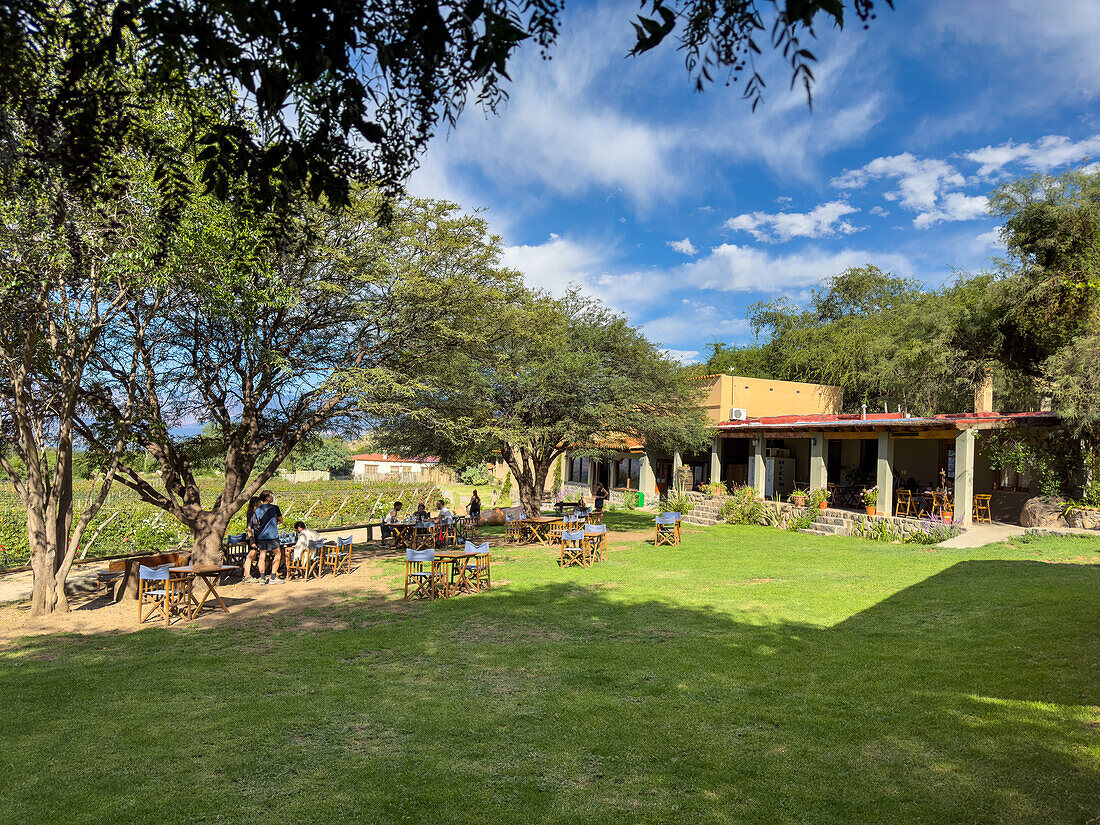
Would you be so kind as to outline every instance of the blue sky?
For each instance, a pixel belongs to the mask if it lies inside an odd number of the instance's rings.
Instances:
[[[985,213],[985,196],[1001,181],[1039,171],[1057,171],[1100,157],[1100,0],[897,0],[897,11],[882,10],[866,32],[854,21],[845,32],[819,31],[814,108],[808,111],[802,91],[788,92],[790,70],[770,56],[759,64],[768,83],[763,104],[753,114],[737,86],[716,85],[696,94],[679,52],[667,47],[637,59],[627,58],[637,3],[573,0],[563,18],[562,35],[548,62],[530,48],[513,64],[509,103],[494,116],[469,107],[454,130],[435,139],[409,186],[414,194],[451,199],[467,210],[480,209],[504,242],[506,263],[524,272],[529,283],[559,294],[572,282],[624,313],[651,338],[685,361],[705,354],[709,341],[751,342],[745,312],[750,303],[785,295],[802,302],[815,283],[850,266],[868,263],[936,285],[987,265],[1000,253],[996,222]]]

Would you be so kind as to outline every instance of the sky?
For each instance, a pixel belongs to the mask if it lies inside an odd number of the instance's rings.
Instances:
[[[883,7],[865,30],[854,18],[842,32],[829,26],[811,47],[818,58],[812,111],[801,88],[789,92],[790,70],[772,54],[757,63],[768,85],[755,114],[736,84],[717,83],[698,93],[672,43],[635,59],[628,56],[637,1],[571,0],[562,19],[561,37],[546,61],[534,47],[521,50],[512,66],[508,102],[494,114],[469,106],[454,129],[435,138],[408,187],[414,195],[452,200],[468,211],[479,210],[504,243],[504,263],[523,272],[529,284],[559,295],[572,283],[624,314],[652,340],[683,361],[705,360],[711,342],[748,343],[754,340],[745,313],[754,302],[785,296],[800,304],[823,279],[866,263],[938,287],[1003,255],[996,219],[987,215],[986,197],[999,183],[1037,172],[1058,172],[1100,159],[1100,1],[1090,0],[896,0],[896,11]]]

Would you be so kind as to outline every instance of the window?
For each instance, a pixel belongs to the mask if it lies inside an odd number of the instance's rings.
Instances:
[[[639,489],[640,475],[640,464],[639,460],[627,457],[619,459],[616,463],[615,468],[615,486],[635,490]]]
[[[574,458],[570,461],[569,468],[569,480],[574,483],[587,484],[589,480],[589,474],[590,460],[586,458]]]

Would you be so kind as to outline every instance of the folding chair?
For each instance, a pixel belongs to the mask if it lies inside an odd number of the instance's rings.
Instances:
[[[561,535],[561,547],[560,566],[564,567],[572,565],[587,566],[586,561],[583,529],[574,531],[563,531]]]
[[[142,624],[158,614],[163,618],[166,628],[170,623],[170,619],[173,609],[189,619],[191,615],[192,593],[191,589],[193,576],[187,575],[172,575],[169,570],[175,565],[170,563],[157,567],[139,566],[139,590],[138,594],[139,624]]]
[[[896,500],[895,515],[908,517],[913,513],[914,503],[912,499],[912,493],[908,490],[903,488],[896,491]]]
[[[457,547],[458,542],[456,526],[453,519],[440,526],[438,538],[440,546],[447,547]]]
[[[227,564],[242,566],[242,568],[248,553],[248,537],[246,533],[227,535],[223,555]],[[244,571],[243,575],[247,577],[249,571]]]
[[[991,494],[977,494],[973,496],[973,521],[976,523],[991,523]]]
[[[549,533],[549,539],[552,544],[556,544],[560,543],[561,534],[565,528],[564,522],[555,522],[550,524]]]
[[[670,517],[674,519],[675,523],[675,539],[677,545],[682,542],[681,512],[663,512],[662,515],[666,517]]]
[[[606,525],[585,525],[583,532],[583,550],[588,564],[606,560]]]
[[[424,599],[435,600],[437,593],[443,586],[441,571],[435,560],[435,549],[430,547],[424,550],[408,549],[406,553],[405,578],[405,599]],[[410,595],[410,584],[414,589]]]
[[[931,491],[931,504],[929,510],[930,517],[936,517],[938,516],[942,518],[945,495],[936,491]]]
[[[304,579],[308,579],[311,575],[319,576],[322,549],[324,545],[324,540],[307,541],[307,547],[296,560],[294,557],[293,548],[287,549],[287,575],[288,579],[300,574]]]
[[[523,541],[524,515],[514,517],[505,513],[506,522],[505,527],[505,540],[511,543],[519,543]]]
[[[489,547],[488,541],[476,547],[472,542],[466,541],[464,546],[465,552],[478,554],[472,560],[468,560],[466,564],[466,570],[468,578],[472,578],[473,583],[478,591],[491,588],[491,581]]]
[[[458,517],[455,522],[456,530],[456,539],[465,540],[476,539],[478,530],[478,519],[470,516]]]
[[[655,546],[673,546],[677,544],[676,519],[672,516],[667,514],[655,518]]]
[[[603,523],[604,512],[601,510],[594,510],[588,514],[587,521],[588,525],[602,525]]]
[[[350,573],[351,569],[350,563],[353,536],[338,537],[336,543],[326,542],[322,550],[321,565],[322,572],[330,567],[335,577],[341,572]]]
[[[431,548],[434,552],[435,545],[434,524],[431,522],[417,522],[412,532],[409,548],[419,551]]]

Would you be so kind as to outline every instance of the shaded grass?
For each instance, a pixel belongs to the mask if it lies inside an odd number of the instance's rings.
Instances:
[[[723,527],[688,532],[684,546],[668,549],[631,543],[594,568],[560,570],[548,548],[502,548],[493,575],[510,583],[489,593],[434,604],[346,605],[325,614],[348,629],[324,631],[264,625],[179,632],[154,629],[124,636],[37,638],[1,653],[0,821],[137,822],[394,822],[1086,822],[1100,815],[1100,541],[1045,540],[971,550],[925,550],[751,528]],[[397,564],[385,566],[397,586]]]

